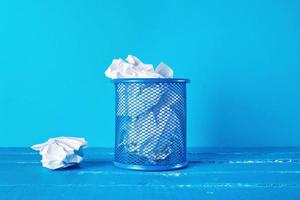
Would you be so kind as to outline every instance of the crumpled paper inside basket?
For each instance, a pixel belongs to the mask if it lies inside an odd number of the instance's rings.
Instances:
[[[79,164],[83,159],[83,153],[82,149],[86,147],[87,147],[87,143],[85,139],[84,138],[68,137],[59,137],[55,138],[51,138],[47,141],[41,144],[37,144],[30,147],[34,150],[39,151],[39,152],[42,157],[42,166],[51,169],[60,169]]]
[[[181,99],[178,95],[174,97],[174,92],[169,91],[164,93],[164,96],[160,98],[160,101],[150,107],[142,113],[136,117],[131,117],[131,121],[127,127],[123,127],[127,133],[121,143],[127,151],[148,159],[149,163],[155,163],[158,161],[166,159],[173,151],[173,141],[179,146],[184,147],[184,144],[179,145],[182,141],[182,138],[177,138],[182,134],[180,133],[181,127],[179,118],[179,114],[174,111],[173,108]],[[173,94],[172,98],[169,97]],[[131,106],[134,107],[134,104]]]

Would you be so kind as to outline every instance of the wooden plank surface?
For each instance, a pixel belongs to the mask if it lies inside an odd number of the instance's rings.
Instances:
[[[189,150],[188,157],[190,163],[188,168],[174,171],[152,172],[131,171],[115,168],[112,163],[113,155],[112,149],[95,148],[86,149],[84,162],[80,166],[62,170],[52,171],[42,167],[40,161],[40,156],[35,152],[26,148],[0,148],[0,200],[10,199],[60,199],[64,198],[73,199],[185,199],[300,199],[300,148],[243,148],[239,149],[221,148],[198,148]]]

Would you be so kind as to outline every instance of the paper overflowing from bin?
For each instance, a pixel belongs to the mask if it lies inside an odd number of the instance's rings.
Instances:
[[[145,64],[136,57],[131,55],[127,56],[126,61],[120,58],[118,59],[114,59],[111,64],[105,72],[105,75],[109,78],[115,79],[120,78],[172,78],[173,76],[173,70],[168,66],[162,62],[159,64],[155,70],[152,64]]]
[[[124,127],[120,127],[121,131],[126,133],[122,139],[118,142],[118,148],[122,148],[130,153],[140,157],[146,158],[148,162],[153,163],[167,159],[172,152],[172,146],[174,142],[178,144],[182,142],[182,138],[178,138],[179,132],[182,128],[179,120],[180,114],[173,109],[182,101],[182,97],[177,94],[170,88],[168,84],[134,84],[122,85],[122,84],[118,86],[118,92],[124,95],[118,95],[120,99],[117,106],[117,117],[129,118],[129,122]],[[157,66],[155,70],[152,64],[145,64],[136,57],[129,54],[125,62],[123,59],[114,59],[111,64],[105,72],[106,76],[113,79],[122,78],[173,78],[173,70],[168,66],[162,62]],[[127,104],[124,106],[124,101]]]
[[[39,152],[42,157],[42,166],[51,169],[59,169],[68,167],[76,165],[80,163],[83,159],[83,153],[82,149],[86,147],[87,147],[87,143],[85,139],[84,138],[70,137],[58,137],[54,138],[51,138],[47,141],[41,144],[37,144],[30,147],[34,150],[39,151]]]

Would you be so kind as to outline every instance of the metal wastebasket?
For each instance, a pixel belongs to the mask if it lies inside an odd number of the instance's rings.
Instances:
[[[114,79],[115,89],[115,148],[114,163],[117,167],[136,170],[152,171],[169,170],[183,168],[188,165],[186,158],[186,85],[189,81],[188,79],[166,78],[150,78],[144,79],[138,78],[124,78],[122,79]]]

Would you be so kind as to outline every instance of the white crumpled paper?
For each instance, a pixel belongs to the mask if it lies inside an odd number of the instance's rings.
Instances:
[[[180,101],[179,96],[172,91],[167,84],[129,84],[126,86],[121,84],[118,89],[119,95],[119,103],[121,103],[117,110],[117,117],[130,117],[130,123],[120,129],[126,133],[118,145],[118,147],[124,148],[131,153],[145,158],[151,163],[166,159],[172,152],[172,143],[175,141],[181,142],[177,137],[180,126],[178,115],[173,111],[173,107]],[[154,71],[153,65],[144,63],[134,56],[128,55],[125,61],[121,59],[114,59],[112,63],[105,72],[106,76],[113,79],[122,78],[173,78],[173,71],[170,67],[163,63],[160,63]],[[126,102],[126,106],[121,105]],[[151,94],[151,98],[149,98],[149,94]]]
[[[126,59],[126,61],[120,58],[118,59],[114,59],[111,64],[105,72],[105,75],[109,78],[115,79],[118,78],[172,78],[173,76],[173,70],[165,64],[162,61],[157,67],[155,71],[154,68],[152,64],[145,64],[136,57],[132,55],[128,55]]]
[[[82,148],[83,148],[87,147],[87,143],[85,139],[84,138],[68,137],[59,137],[55,138],[50,138],[48,141],[41,144],[37,144],[30,147],[34,150],[39,151],[39,152],[42,157],[42,166],[51,169],[57,169],[64,168],[75,165],[79,164],[83,159],[83,155]]]

